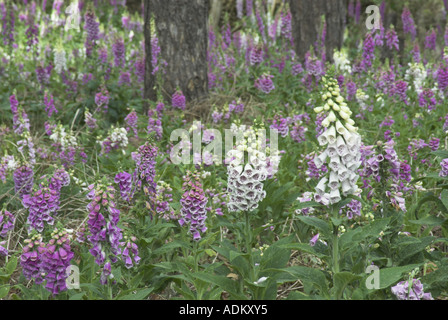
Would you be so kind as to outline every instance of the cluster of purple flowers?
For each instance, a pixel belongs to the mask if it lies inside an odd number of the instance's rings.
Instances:
[[[14,165],[14,156],[10,155],[6,155],[0,158],[0,180],[4,183],[6,182],[7,174],[8,176],[8,171],[12,170]]]
[[[26,279],[30,280],[34,279],[36,284],[40,284],[46,281],[45,288],[54,295],[67,290],[66,281],[68,276],[67,269],[70,265],[74,255],[71,249],[68,233],[64,230],[54,229],[51,234],[51,238],[47,245],[43,242],[40,234],[35,235],[30,239],[25,240],[25,244],[20,259],[21,266]]]
[[[412,16],[410,10],[406,7],[403,8],[402,17],[401,15],[403,26],[403,30],[405,34],[410,34],[412,38],[414,41],[417,33],[415,24]]]
[[[366,71],[371,68],[372,64],[373,61],[375,57],[374,52],[375,46],[375,42],[371,32],[367,32],[363,45],[363,53],[362,55],[363,59],[361,62],[361,70]]]
[[[435,110],[437,103],[438,103],[434,93],[431,89],[424,89],[419,95],[419,104],[421,107],[425,107],[429,111]]]
[[[172,101],[171,103],[172,107],[183,110],[185,110],[186,105],[186,101],[185,96],[184,96],[182,91],[181,90],[177,90],[172,96]]]
[[[2,2],[0,5],[2,7],[0,7],[2,14],[2,30],[1,34],[3,39],[3,42],[5,46],[13,46],[15,41],[15,36],[14,38],[15,30],[15,15],[14,11],[13,4],[11,3],[6,6],[5,7],[5,3]]]
[[[254,65],[261,64],[259,63],[263,62],[263,53],[264,55],[263,47],[260,45],[258,45],[248,49],[249,50],[250,50],[249,60],[249,64],[253,66]]]
[[[30,131],[30,125],[28,117],[25,111],[19,104],[15,96],[16,95],[11,95],[10,98],[10,105],[13,116],[13,129],[16,134],[22,134],[26,131]]]
[[[88,111],[86,111],[85,114],[85,123],[90,130],[93,130],[97,128],[97,123],[96,125],[97,119],[95,119],[93,115]]]
[[[55,106],[53,96],[48,94],[49,93],[45,92],[44,99],[45,111],[46,111],[49,118],[51,117],[53,113],[58,113],[58,111]]]
[[[135,243],[137,239],[133,236],[131,236],[128,240],[128,237],[124,237],[125,241],[121,243],[122,248],[123,246],[122,253],[122,260],[124,261],[125,265],[126,268],[129,269],[133,267],[135,262],[136,266],[139,263],[141,259],[138,255],[139,253],[137,244]]]
[[[22,254],[20,258],[20,262],[22,269],[23,274],[27,280],[35,280],[35,284],[41,284],[44,280],[44,276],[41,270],[42,261],[45,250],[45,243],[42,242],[41,235],[36,235],[31,238],[24,241],[25,245],[23,248]]]
[[[289,117],[284,118],[278,115],[275,115],[275,116],[270,127],[271,129],[275,129],[283,138],[287,136],[289,132],[289,124],[291,123],[292,119]]]
[[[410,157],[416,160],[419,154],[419,150],[420,150],[426,147],[429,147],[429,143],[428,145],[424,140],[420,139],[412,139],[409,144],[408,148],[407,149],[409,153]],[[434,141],[433,144],[434,146]]]
[[[127,201],[131,200],[133,195],[132,192],[132,174],[130,174],[124,171],[117,174],[116,175],[114,179],[114,182],[118,184],[120,191],[121,196],[123,200]]]
[[[370,158],[362,157],[364,168],[360,174],[363,178],[364,187],[369,189],[373,188],[372,183],[367,180],[370,176],[374,181],[379,182],[383,180],[390,183],[390,189],[385,191],[386,196],[389,198],[390,202],[393,206],[406,212],[405,200],[403,196],[405,192],[409,191],[410,189],[407,185],[411,180],[411,166],[405,161],[400,161],[394,147],[395,142],[392,140],[385,142],[383,148],[379,147],[379,152],[377,153],[371,149]],[[374,188],[368,194],[369,199],[372,196]]]
[[[425,48],[429,50],[435,50],[436,48],[436,43],[437,37],[436,33],[434,29],[432,29],[427,35],[425,39]]]
[[[114,58],[114,63],[115,67],[120,68],[124,68],[126,60],[125,59],[125,46],[124,41],[121,37],[116,37],[112,45],[112,50]]]
[[[147,129],[148,133],[150,133],[154,132],[156,139],[159,140],[161,139],[163,135],[162,118],[162,113],[164,106],[165,105],[161,102],[156,106],[156,110],[152,110],[152,109],[148,110],[148,124]]]
[[[146,207],[154,213],[155,208],[154,203],[154,198],[156,194],[156,187],[157,185],[155,180],[156,170],[155,172],[156,158],[158,153],[158,149],[156,146],[146,143],[138,148],[138,152],[135,156],[136,168],[134,172],[134,190],[139,189],[143,186],[144,193],[148,198],[146,202]]]
[[[422,284],[420,280],[416,279],[412,279],[411,281],[402,281],[397,284],[391,288],[392,292],[397,298],[399,300],[433,300],[431,293],[424,293]]]
[[[35,50],[39,42],[39,26],[35,23],[34,18],[32,14],[29,14],[27,18],[27,22],[26,22],[28,26],[25,32],[25,34],[28,40],[27,43],[27,51],[30,51],[33,47]]]
[[[189,233],[193,236],[193,240],[197,241],[201,239],[201,233],[204,233],[208,229],[205,225],[205,221],[207,217],[206,209],[206,205],[208,201],[207,197],[206,197],[198,174],[188,171],[186,176],[184,178],[184,182],[182,188],[183,192],[184,192],[180,201],[181,205],[181,217],[179,220],[180,226],[189,225]]]
[[[399,40],[396,31],[392,28],[387,31],[385,36],[386,40],[386,45],[389,49],[393,49],[394,47],[398,52],[399,48]]]
[[[299,143],[304,142],[306,139],[305,135],[308,130],[308,128],[307,127],[303,125],[302,121],[295,121],[292,123],[294,123],[292,128],[290,132],[290,135],[293,140]]]
[[[34,181],[34,173],[32,168],[28,166],[24,165],[23,165],[19,167],[14,171],[13,176],[15,187],[15,191],[19,196],[21,198],[31,193]]]
[[[275,89],[275,86],[272,80],[273,76],[274,75],[264,74],[255,80],[255,88],[265,93],[265,94],[269,94],[271,91]]]
[[[7,241],[2,241],[1,238],[6,238],[9,232],[13,230],[15,221],[15,216],[5,209],[1,210],[0,211],[0,256],[7,256],[8,254],[8,250],[4,246],[6,242]]]
[[[444,177],[448,176],[448,158],[444,159],[443,159],[440,164],[441,168],[441,172],[440,170],[439,175],[440,177]]]
[[[212,118],[214,123],[218,123],[222,121],[226,122],[230,119],[232,115],[236,115],[240,114],[244,112],[244,102],[243,104],[239,98],[237,101],[232,101],[232,102],[228,104],[228,109],[224,108],[225,109],[221,111],[215,110],[212,114]]]
[[[99,109],[100,108],[103,107],[104,111],[106,112],[108,108],[109,100],[110,98],[109,93],[107,89],[104,85],[102,85],[99,92],[95,95],[95,103]]]
[[[51,234],[52,237],[49,241],[42,255],[41,265],[41,269],[45,274],[46,283],[45,288],[53,294],[56,295],[63,291],[67,290],[66,282],[67,276],[67,268],[69,267],[74,255],[71,249],[70,242],[67,232],[64,230],[59,232],[57,228]]]
[[[357,216],[361,216],[361,212],[362,206],[361,202],[355,199],[352,199],[351,202],[344,206],[340,209],[340,213],[344,212],[343,211],[343,209],[346,209],[346,215],[348,219],[352,219],[355,215]]]
[[[157,184],[157,192],[155,200],[156,204],[155,205],[157,216],[161,217],[167,221],[172,220],[177,220],[177,216],[175,210],[169,205],[173,202],[172,193],[172,189],[168,183],[159,180]]]
[[[129,132],[132,128],[135,137],[138,137],[138,132],[137,128],[138,118],[137,114],[135,110],[133,110],[125,117],[125,121],[128,126],[126,129]]]
[[[53,225],[54,221],[53,215],[56,214],[59,207],[59,201],[60,195],[58,190],[51,189],[48,187],[44,187],[31,194],[26,194],[23,196],[22,203],[25,208],[28,209],[29,213],[27,220],[28,225],[30,231],[34,229],[41,233],[44,229],[45,223],[49,225]]]
[[[111,263],[118,262],[118,257],[121,253],[120,244],[122,237],[122,232],[118,225],[120,218],[120,211],[116,206],[114,201],[115,197],[115,189],[111,186],[98,186],[90,185],[88,189],[91,190],[86,197],[91,201],[86,208],[89,210],[88,221],[87,223],[89,228],[90,234],[87,238],[91,245],[90,253],[95,257],[95,262],[103,268],[100,280],[101,284],[107,284],[109,279],[113,277],[111,270]]]
[[[86,53],[87,56],[91,56],[93,49],[96,43],[94,42],[99,39],[99,22],[96,21],[96,17],[94,11],[90,10],[89,10],[85,13],[84,17],[85,21],[85,28],[87,35],[85,43]]]

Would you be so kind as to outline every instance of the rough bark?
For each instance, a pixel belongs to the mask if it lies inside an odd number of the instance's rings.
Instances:
[[[325,19],[327,24],[326,33],[325,45],[326,49],[326,55],[327,61],[333,62],[333,52],[336,47],[339,51],[343,43],[343,39],[346,22],[347,7],[348,5],[347,0],[332,0],[330,1],[325,1],[326,8],[325,9]]]
[[[311,1],[307,0],[289,0],[289,4],[291,12],[292,35],[294,40],[295,51],[299,59],[303,62],[305,54],[315,43],[319,36],[321,20],[321,16],[324,12],[323,7],[323,0],[315,0]]]
[[[187,101],[191,101],[199,99],[208,95],[208,81],[207,56],[208,34],[208,22],[209,0],[150,0],[151,12],[154,14],[157,34],[161,51],[161,58],[167,62],[167,66],[164,68],[162,90],[164,97],[169,100],[178,87],[183,91]]]
[[[145,0],[144,5],[144,26],[145,48],[145,68],[144,91],[144,99],[146,100],[156,100],[156,93],[154,88],[155,82],[155,78],[152,74],[153,69],[151,61],[151,39],[150,16],[150,0]],[[148,101],[144,102],[143,110],[146,115],[148,108]]]
[[[321,28],[322,16],[325,16],[326,25],[325,52],[327,60],[332,61],[333,51],[336,48],[340,49],[342,45],[344,31],[346,20],[347,0],[289,0],[289,4],[292,17],[292,33],[294,41],[295,51],[302,62],[306,53],[319,39]]]

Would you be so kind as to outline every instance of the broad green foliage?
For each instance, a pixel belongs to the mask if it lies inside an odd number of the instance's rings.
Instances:
[[[288,29],[287,4],[277,5],[268,10],[261,5],[252,14],[236,20],[225,14],[222,31],[210,30],[208,59],[210,98],[205,102],[187,104],[184,111],[163,96],[163,57],[160,52],[152,58],[160,69],[156,72],[158,101],[144,101],[142,70],[144,41],[143,20],[140,12],[131,14],[119,5],[115,8],[105,0],[82,8],[80,31],[64,29],[57,19],[65,19],[63,4],[59,13],[48,5],[45,12],[36,7],[39,43],[27,51],[27,20],[33,5],[4,6],[7,2],[1,2],[0,17],[4,17],[4,8],[15,13],[14,45],[8,45],[1,32],[0,63],[0,209],[13,213],[15,220],[12,230],[0,235],[0,259],[0,299],[122,300],[167,299],[211,300],[396,299],[391,289],[403,281],[420,279],[424,291],[436,299],[446,299],[448,287],[448,172],[444,176],[441,162],[448,157],[446,127],[448,74],[447,61],[433,50],[419,47],[423,63],[415,62],[414,45],[409,34],[402,35],[405,40],[401,51],[374,44],[371,66],[363,69],[367,42],[363,21],[358,24],[349,16],[344,47],[335,56],[335,63],[321,62],[324,49],[319,39],[304,62],[294,54]],[[204,152],[198,164],[174,164],[169,153],[180,140],[170,141],[170,135],[177,129],[183,129],[192,143],[195,132],[201,132],[200,148],[204,149],[210,141],[203,141],[207,129],[216,129],[222,136],[223,150],[226,131],[239,125],[278,130],[279,167],[261,181],[265,194],[252,212],[228,210],[229,166],[224,157],[207,162]],[[336,108],[340,104],[352,114],[345,124],[355,121],[362,144],[357,190],[344,195],[335,204],[324,203],[315,197],[316,186],[327,171],[316,167],[314,160],[323,150],[317,138],[322,134],[328,110],[323,106],[329,101],[328,80],[336,86],[340,81],[340,90],[334,90]],[[79,286],[53,295],[45,288],[48,279],[41,284],[25,276],[23,262],[28,243],[24,239],[42,240],[48,247],[52,236],[58,247],[56,228],[67,232],[74,257],[69,263],[79,269]],[[58,189],[58,202],[53,224],[44,223],[43,231],[29,230],[30,205],[16,191],[15,169],[28,164],[34,171],[33,194],[50,183],[45,180],[63,168],[69,175],[71,183]],[[92,212],[100,211],[110,227],[115,209],[119,210],[118,232],[109,234],[101,243],[102,249],[108,245],[106,261],[112,261],[108,278],[104,285],[105,261],[98,263],[92,253]],[[188,216],[183,210],[197,209],[190,199],[205,195],[206,228],[193,240],[188,223],[181,225],[179,218]],[[95,25],[85,26],[85,13],[93,8],[99,27],[98,38],[89,44]],[[65,51],[66,62],[65,71],[56,73],[54,48]],[[113,263],[113,235],[122,232],[121,252]],[[145,143],[158,151],[154,159],[138,158]],[[395,158],[368,165],[370,158],[389,155],[393,150]],[[128,187],[124,180],[117,182],[116,174],[127,172],[134,185]],[[40,79],[39,67],[49,68],[53,66],[48,81]],[[124,66],[118,60],[120,39],[124,41]],[[400,14],[404,8],[395,0],[388,9]],[[200,183],[183,183],[193,170]],[[415,87],[416,73],[426,71],[420,87]],[[49,116],[47,99],[51,97],[57,112]],[[445,46],[442,34],[437,35],[438,50]],[[12,111],[11,96],[18,100],[18,111]],[[128,241],[131,266],[123,251]],[[158,51],[157,36],[154,32],[152,46]],[[93,189],[99,199],[85,198]],[[393,161],[399,164],[398,174],[394,175]],[[138,255],[131,250],[131,243],[138,247]],[[149,113],[143,113],[145,103],[149,103]],[[198,156],[193,146],[191,159]],[[197,127],[192,121],[200,121],[203,127]],[[432,0],[431,7],[443,6]],[[340,67],[343,60],[351,69]],[[154,167],[141,162],[154,161]],[[139,180],[143,187],[133,189]],[[0,220],[0,233],[6,223]],[[278,33],[272,25],[278,22]]]

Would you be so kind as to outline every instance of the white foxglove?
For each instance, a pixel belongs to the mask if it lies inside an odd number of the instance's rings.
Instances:
[[[326,91],[322,95],[324,105],[323,110],[328,106],[329,115],[324,119],[327,129],[318,138],[319,145],[327,147],[320,155],[315,155],[314,162],[318,168],[324,165],[328,165],[329,171],[326,176],[323,176],[315,188],[314,200],[325,205],[332,204],[339,202],[342,196],[346,196],[352,194],[358,190],[356,183],[359,177],[357,171],[361,163],[361,155],[360,151],[361,139],[354,121],[351,117],[352,113],[341,95],[337,81],[333,79],[328,80],[324,78]],[[314,111],[321,111],[320,107],[316,107]]]

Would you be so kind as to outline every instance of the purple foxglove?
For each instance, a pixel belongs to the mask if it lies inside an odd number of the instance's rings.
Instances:
[[[189,232],[192,236],[194,241],[197,241],[201,239],[201,235],[208,229],[205,225],[205,221],[207,217],[206,206],[208,199],[205,195],[199,176],[197,172],[192,173],[189,170],[184,178],[184,182],[181,190],[184,192],[180,201],[181,205],[181,216],[178,223],[182,226],[187,225],[189,228]]]

